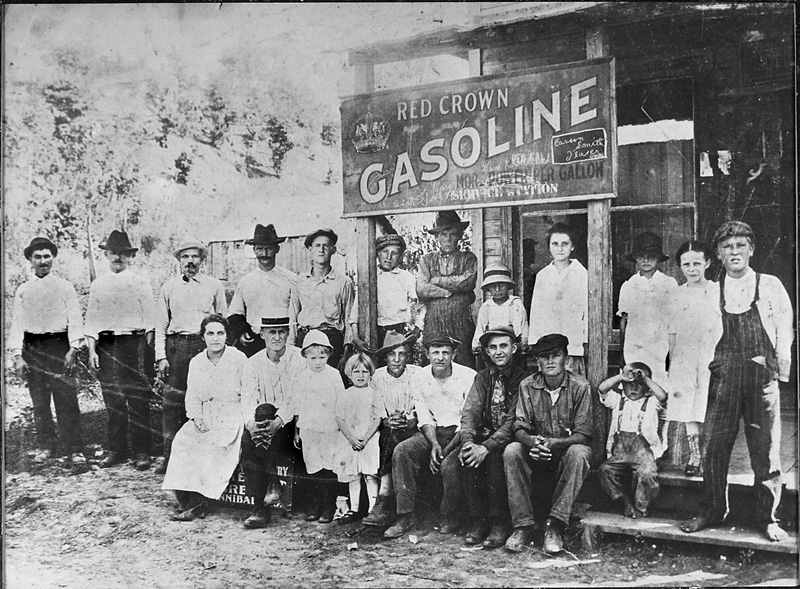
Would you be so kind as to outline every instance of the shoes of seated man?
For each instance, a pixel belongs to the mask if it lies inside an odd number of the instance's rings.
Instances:
[[[174,521],[180,521],[185,522],[192,521],[197,518],[204,518],[207,513],[208,507],[208,503],[204,500],[193,507],[172,515],[171,518]]]
[[[515,528],[512,534],[506,541],[503,548],[512,552],[521,552],[525,547],[529,545],[532,539],[534,526],[524,526]]]
[[[82,452],[75,452],[71,454],[70,459],[72,465],[84,465],[88,462]]]
[[[550,554],[554,554],[562,551],[564,546],[560,528],[561,528],[561,524],[556,522],[553,518],[549,518],[545,525],[544,543],[543,547],[545,552]]]
[[[373,526],[386,526],[388,523],[390,515],[390,498],[380,495],[379,494],[376,504],[367,516],[362,521],[362,525]]]
[[[37,464],[42,464],[46,462],[51,459],[53,455],[53,451],[48,448],[44,448],[46,449],[41,449],[37,450],[33,459],[33,462]]]
[[[402,536],[407,532],[412,529],[414,525],[413,514],[409,513],[399,515],[396,522],[384,532],[384,539],[394,539]]]
[[[156,461],[155,470],[154,468],[154,473],[158,475],[162,475],[166,474],[168,463],[167,459],[163,457],[159,457]]]
[[[488,536],[483,543],[483,548],[496,548],[504,545],[510,534],[510,527],[508,523],[503,521],[495,521]]]
[[[135,465],[136,470],[148,470],[151,465],[151,460],[149,455],[142,453],[136,455]]]
[[[264,503],[267,505],[274,505],[280,503],[280,482],[276,480],[269,483],[268,488],[266,494],[264,498]]]
[[[123,463],[127,461],[127,457],[123,454],[119,452],[110,451],[103,459],[99,464],[100,468],[107,468]]]
[[[245,519],[243,526],[249,529],[264,528],[271,522],[271,511],[270,507],[265,505],[266,506],[261,506],[255,507],[253,511],[249,517]]]
[[[489,522],[486,518],[474,517],[465,538],[465,544],[470,545],[477,545],[483,543],[487,536],[490,530]]]
[[[444,516],[439,529],[439,534],[453,534],[458,533],[460,527],[460,523],[458,519],[454,516]]]

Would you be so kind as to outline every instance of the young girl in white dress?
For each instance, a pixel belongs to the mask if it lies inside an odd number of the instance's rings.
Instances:
[[[668,385],[669,399],[667,407],[667,420],[685,423],[686,433],[690,456],[684,470],[689,477],[701,475],[700,425],[705,419],[710,373],[708,366],[714,356],[715,347],[722,334],[722,321],[719,306],[719,287],[717,283],[707,280],[705,274],[711,262],[710,253],[704,244],[697,241],[689,241],[680,246],[676,255],[676,260],[686,280],[676,291],[669,319],[669,343],[670,365]]]
[[[360,352],[348,358],[343,371],[353,385],[340,394],[336,403],[335,413],[337,426],[341,434],[338,447],[334,471],[337,475],[339,482],[348,483],[349,489],[350,508],[338,522],[345,525],[355,519],[360,506],[361,483],[362,475],[365,481],[370,512],[375,505],[379,488],[379,480],[377,476],[380,464],[380,453],[377,433],[381,414],[377,407],[377,391],[369,385],[375,370],[374,362],[365,354]]]

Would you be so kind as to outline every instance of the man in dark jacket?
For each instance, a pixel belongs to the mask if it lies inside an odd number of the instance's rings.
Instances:
[[[461,418],[461,447],[444,460],[441,470],[461,469],[465,479],[471,523],[464,541],[470,545],[482,544],[490,548],[503,546],[510,533],[510,518],[503,461],[503,450],[513,438],[512,428],[519,384],[528,373],[514,363],[513,356],[517,349],[513,328],[505,326],[489,330],[479,339],[489,361],[488,367],[478,373],[465,401]],[[448,505],[455,514],[460,505]]]

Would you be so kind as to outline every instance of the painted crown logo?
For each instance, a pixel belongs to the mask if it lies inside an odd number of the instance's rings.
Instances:
[[[390,128],[386,120],[380,115],[368,111],[368,112],[357,119],[351,129],[350,137],[357,153],[373,153],[381,151],[386,147],[390,134]]]

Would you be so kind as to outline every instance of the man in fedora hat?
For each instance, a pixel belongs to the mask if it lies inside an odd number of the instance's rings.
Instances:
[[[200,272],[207,253],[206,246],[193,238],[187,236],[172,253],[178,261],[181,274],[167,280],[162,287],[157,302],[157,312],[155,330],[155,357],[159,378],[164,382],[163,401],[162,430],[164,443],[163,458],[156,467],[156,474],[165,474],[173,439],[187,419],[184,407],[189,361],[206,347],[200,332],[200,324],[206,316],[216,313],[224,316],[227,310],[224,287],[221,281]]]
[[[420,335],[424,326],[425,306],[419,303],[416,291],[416,279],[411,273],[399,267],[406,249],[406,243],[403,237],[395,232],[379,236],[375,241],[375,250],[378,261],[377,278],[377,320],[379,341],[383,341],[388,331],[394,331],[402,334],[411,332],[416,338]]]
[[[139,369],[140,346],[145,339],[148,347],[153,347],[154,340],[155,308],[152,289],[148,281],[129,271],[129,266],[139,248],[133,248],[126,232],[114,230],[100,249],[104,250],[111,272],[97,278],[90,287],[85,330],[89,352],[90,367],[98,372],[108,416],[108,453],[99,466],[106,468],[127,460],[128,430],[130,426],[132,448],[136,458],[135,467],[141,471],[150,468],[150,399],[153,391],[145,376]]]
[[[625,363],[642,362],[651,367],[653,380],[658,383],[666,382],[666,359],[669,349],[669,339],[668,312],[677,293],[677,283],[674,278],[659,271],[657,265],[669,259],[662,251],[662,243],[658,235],[645,231],[634,240],[632,251],[625,258],[636,265],[636,273],[622,285],[619,296],[618,311]]]
[[[291,297],[296,287],[297,277],[294,273],[276,264],[276,257],[280,250],[280,246],[287,238],[278,236],[272,223],[266,226],[257,223],[253,238],[245,241],[247,245],[252,245],[258,264],[256,268],[242,278],[238,284],[229,308],[232,337],[231,342],[249,357],[264,348],[264,341],[259,336],[262,317],[279,316],[288,316]]]
[[[356,315],[353,311],[354,297],[353,283],[348,276],[341,274],[332,268],[331,259],[336,252],[338,236],[332,229],[322,228],[309,233],[304,240],[304,245],[310,254],[312,265],[310,270],[299,275],[297,288],[292,291],[291,310],[290,316],[297,325],[296,345],[301,348],[306,334],[313,329],[321,330],[328,338],[334,351],[328,358],[328,364],[336,369],[342,357],[345,344],[358,337]]]
[[[434,227],[427,231],[436,237],[440,250],[425,254],[420,260],[417,278],[417,292],[420,301],[426,305],[424,335],[444,332],[468,347],[475,330],[471,307],[475,299],[474,289],[477,281],[477,258],[472,252],[460,250],[458,244],[469,221],[461,221],[455,210],[437,212]],[[466,349],[464,353],[458,355],[457,362],[467,367],[474,368],[476,359]]]
[[[392,477],[392,457],[394,450],[398,444],[414,435],[417,431],[417,422],[414,403],[415,379],[423,369],[410,363],[413,351],[413,345],[416,340],[414,335],[403,335],[395,331],[387,331],[383,341],[383,345],[376,353],[376,357],[387,365],[376,370],[371,381],[380,402],[379,408],[382,416],[382,427],[379,438],[380,456],[379,476],[381,477],[378,499],[371,513],[361,522],[366,525],[383,526],[387,524],[393,510],[394,489]]]
[[[395,487],[398,520],[383,533],[387,539],[400,537],[413,527],[413,513],[416,502],[418,478],[426,466],[435,475],[442,471],[444,494],[442,504],[445,518],[440,529],[440,533],[454,533],[459,524],[450,518],[451,514],[447,507],[456,503],[460,494],[460,482],[456,469],[441,470],[442,461],[458,446],[457,429],[461,420],[461,408],[475,378],[475,370],[453,363],[459,343],[443,332],[424,336],[423,343],[431,365],[423,368],[414,383],[414,404],[418,419],[419,432],[396,446],[392,459],[392,476]]]
[[[487,330],[479,338],[487,360],[488,367],[478,372],[462,409],[460,426],[461,446],[452,452],[442,463],[442,472],[461,469],[466,478],[466,487],[470,525],[465,540],[468,545],[482,544],[488,548],[503,546],[510,533],[510,517],[503,461],[503,451],[513,438],[512,429],[520,383],[529,373],[513,361],[517,348],[517,336],[512,326],[504,325]],[[447,505],[451,517],[463,509],[462,504]]]
[[[530,542],[536,523],[531,495],[534,485],[544,489],[552,498],[552,505],[545,524],[544,551],[555,554],[563,549],[563,534],[571,516],[573,504],[589,471],[589,460],[591,456],[592,417],[591,390],[587,380],[566,370],[569,340],[563,334],[548,334],[540,338],[530,349],[537,359],[539,371],[523,380],[519,386],[519,393],[513,426],[514,440],[504,450],[503,457],[511,516],[514,533],[506,540],[505,548],[518,553]]]
[[[296,384],[298,375],[306,368],[306,362],[298,348],[288,344],[290,322],[288,316],[262,317],[260,334],[266,348],[253,355],[248,361],[242,389],[242,411],[245,418],[245,431],[243,435],[241,464],[244,472],[247,494],[254,497],[254,510],[244,523],[245,528],[261,528],[268,524],[271,518],[270,505],[278,503],[279,499],[277,475],[277,465],[291,463],[293,455],[294,419],[296,412]],[[257,420],[256,416],[258,408],[266,404],[272,405],[275,410],[275,417]]]
[[[24,250],[24,255],[31,265],[34,275],[31,279],[19,286],[15,294],[11,328],[8,341],[14,360],[15,371],[19,377],[27,375],[29,391],[33,405],[38,446],[33,462],[42,463],[53,456],[58,442],[51,414],[51,396],[55,405],[62,448],[74,464],[84,464],[80,414],[73,372],[77,361],[78,350],[83,344],[83,320],[76,290],[70,282],[50,273],[59,248],[46,237],[35,237]]]

